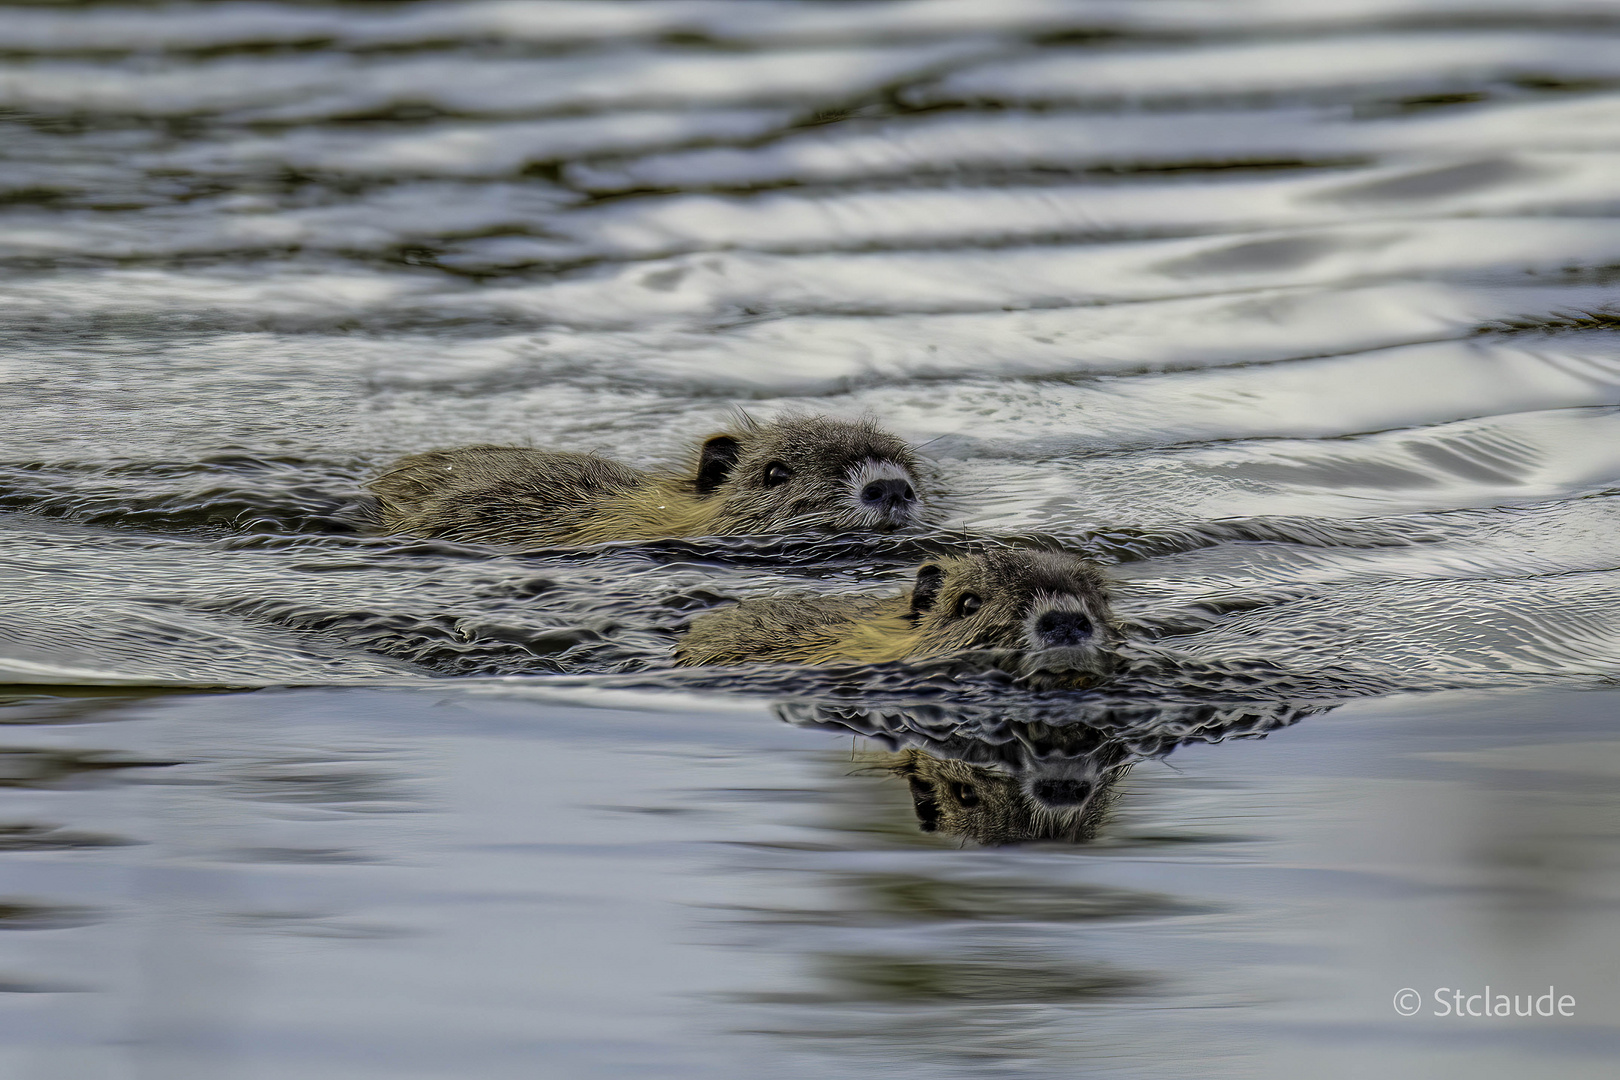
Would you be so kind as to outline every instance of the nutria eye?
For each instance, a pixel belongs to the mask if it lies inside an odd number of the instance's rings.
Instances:
[[[780,462],[772,462],[766,466],[763,478],[766,487],[775,487],[786,483],[792,479],[794,474],[791,468]]]
[[[948,790],[957,803],[965,808],[971,808],[978,805],[979,799],[977,793],[971,786],[964,783],[952,781],[948,785]]]
[[[965,618],[974,615],[982,606],[982,599],[977,594],[966,593],[958,601],[955,612],[956,618]]]

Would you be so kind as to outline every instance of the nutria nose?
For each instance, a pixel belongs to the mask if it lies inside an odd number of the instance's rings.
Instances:
[[[1038,781],[1031,786],[1031,794],[1039,801],[1049,806],[1069,806],[1083,804],[1092,792],[1092,784],[1086,781],[1071,779],[1050,779]]]
[[[1078,646],[1085,643],[1093,634],[1092,622],[1081,612],[1066,610],[1054,610],[1043,613],[1036,620],[1032,629],[1042,645],[1049,648]]]
[[[861,501],[873,506],[882,505],[889,508],[903,506],[915,501],[915,493],[910,483],[901,477],[870,481],[861,491]]]

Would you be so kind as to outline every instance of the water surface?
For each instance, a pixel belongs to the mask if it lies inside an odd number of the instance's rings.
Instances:
[[[1618,1050],[1615,681],[1620,672],[1619,6],[1609,2],[865,2],[548,0],[530,3],[0,5],[0,341],[9,422],[0,429],[0,658],[10,745],[0,749],[0,1012],[7,1074],[48,1077],[951,1076],[1609,1075]],[[917,536],[683,542],[530,553],[372,535],[363,483],[400,453],[484,440],[598,450],[644,466],[673,460],[739,408],[874,416],[930,458],[938,527]],[[677,672],[669,648],[695,610],[780,589],[892,590],[919,560],[976,538],[1070,546],[1107,564],[1128,638],[1120,677],[1095,694],[1038,694],[949,671]],[[1517,994],[1555,984],[1579,1003],[1568,1019],[1397,1016],[1397,990],[1490,985]],[[1087,810],[956,819],[907,788],[901,759],[993,795],[1094,784]]]

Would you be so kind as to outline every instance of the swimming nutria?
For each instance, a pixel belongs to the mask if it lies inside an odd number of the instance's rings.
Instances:
[[[763,423],[744,416],[730,430],[707,437],[689,470],[648,472],[592,454],[489,445],[426,452],[403,458],[369,485],[381,501],[383,526],[389,531],[467,541],[539,546],[672,537],[818,530],[889,531],[919,521],[918,464],[907,445],[871,423],[790,415]]]
[[[1102,576],[1092,563],[1066,552],[1002,548],[930,561],[917,569],[914,587],[899,595],[790,596],[752,599],[699,616],[677,647],[677,661],[686,664],[734,664],[759,661],[807,664],[915,661],[968,650],[993,649],[1056,651],[1071,655],[1066,666],[1106,670],[1115,638]]]

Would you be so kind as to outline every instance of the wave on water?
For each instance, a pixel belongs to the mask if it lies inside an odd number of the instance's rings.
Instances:
[[[1620,150],[1620,10],[1595,0],[1183,4],[1042,0],[1001,3],[556,3],[10,6],[0,25],[0,357],[14,405],[0,440],[0,554],[7,562],[6,679],[240,686],[437,680],[715,691],[861,707],[1068,709],[1079,725],[1155,711],[1164,732],[1261,730],[1349,697],[1463,686],[1592,685],[1620,676],[1614,523],[1620,447],[1619,230],[1611,179]],[[641,466],[675,460],[741,402],[760,415],[791,409],[873,416],[928,456],[941,497],[936,529],[894,536],[705,538],[528,552],[376,535],[367,481],[402,453],[486,441],[597,451]],[[1107,565],[1128,643],[1112,684],[1049,698],[988,662],[874,670],[676,670],[669,650],[695,611],[784,590],[888,591],[930,556],[1010,543],[1070,548]]]

